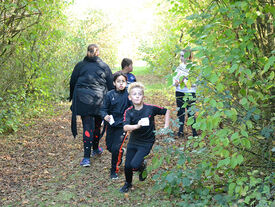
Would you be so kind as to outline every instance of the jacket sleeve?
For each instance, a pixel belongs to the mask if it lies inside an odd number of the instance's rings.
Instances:
[[[154,115],[165,115],[167,110],[166,108],[155,105],[153,106],[151,107],[153,107],[153,111]]]
[[[114,90],[113,79],[113,75],[110,68],[109,67],[108,65],[106,68],[106,79],[108,91],[112,90],[113,88]]]
[[[73,98],[74,89],[79,76],[79,72],[82,64],[80,63],[82,62],[79,63],[75,66],[71,76],[70,83],[70,95],[69,100],[70,102]]]
[[[102,118],[103,120],[105,116],[108,115],[108,110],[110,106],[110,100],[108,92],[104,97],[103,102],[103,103],[100,110],[100,114]]]

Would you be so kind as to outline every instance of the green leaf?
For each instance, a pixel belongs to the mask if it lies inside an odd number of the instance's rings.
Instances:
[[[174,174],[171,173],[166,176],[166,181],[169,181],[167,182],[172,183],[173,182],[175,178]]]
[[[238,67],[238,65],[237,64],[233,64],[229,71],[231,73],[233,73]]]
[[[230,139],[226,138],[223,140],[223,144],[225,147],[229,145],[229,140]]]
[[[234,168],[238,165],[242,163],[244,159],[242,155],[240,155],[240,154],[236,156],[236,152],[232,157],[231,162],[232,163],[230,163],[232,168]]]
[[[219,168],[223,166],[229,165],[230,163],[230,159],[228,156],[228,158],[221,160],[218,162],[217,168]]]
[[[224,85],[220,83],[218,83],[216,87],[218,91],[219,92],[223,92],[224,90]]]
[[[193,117],[189,117],[187,123],[188,126],[192,125],[194,122],[194,118]]]
[[[212,83],[216,83],[218,81],[218,77],[214,72],[212,75],[211,73],[210,80]]]
[[[182,179],[182,185],[185,186],[190,186],[191,183],[189,178],[185,177]]]
[[[274,80],[274,72],[273,70],[270,74],[269,79],[270,80]]]
[[[269,61],[265,64],[263,72],[262,70],[260,74],[262,75],[266,72],[267,72],[270,67],[273,66],[273,65],[275,61],[275,56],[271,56],[268,60]]]
[[[228,191],[229,195],[233,195],[235,190],[236,184],[234,183],[230,183],[228,188],[229,190]]]
[[[243,130],[241,130],[241,134],[246,137],[248,138],[248,134],[247,131]]]
[[[240,102],[242,105],[247,105],[248,101],[247,98],[243,97]]]

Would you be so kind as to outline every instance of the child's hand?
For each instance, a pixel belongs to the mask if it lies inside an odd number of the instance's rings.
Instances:
[[[179,85],[179,81],[177,80],[175,80],[175,84],[173,85],[178,86]]]
[[[109,122],[110,125],[112,125],[115,122],[114,119],[112,115],[106,115],[104,118],[107,122]],[[107,118],[105,119],[105,118]],[[107,119],[107,120],[106,119]]]
[[[105,121],[110,122],[111,118],[109,115],[106,115],[104,118]]]

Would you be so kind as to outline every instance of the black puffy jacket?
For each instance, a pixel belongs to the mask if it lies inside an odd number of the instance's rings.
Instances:
[[[103,103],[103,98],[106,93],[113,88],[113,76],[109,66],[105,63],[98,57],[89,58],[86,56],[83,61],[79,62],[75,67],[72,73],[70,83],[70,100],[72,100],[72,104],[71,108],[72,112],[72,132],[75,137],[77,135],[76,122],[76,115],[84,116],[87,115],[91,115],[93,116],[100,115],[100,109]]]

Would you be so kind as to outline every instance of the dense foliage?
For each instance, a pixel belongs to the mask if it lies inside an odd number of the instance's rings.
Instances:
[[[36,1],[22,0],[11,0],[7,1],[0,1],[0,29],[1,40],[0,47],[0,62],[1,66],[0,77],[0,133],[16,131],[24,117],[31,116],[49,109],[48,104],[56,100],[65,100],[68,96],[68,83],[71,72],[75,64],[84,58],[87,45],[91,43],[97,43],[102,48],[107,48],[101,52],[101,57],[112,66],[115,58],[115,45],[112,40],[106,42],[106,38],[110,32],[110,26],[105,16],[100,12],[94,12],[85,19],[78,19],[67,14],[70,18],[67,17],[65,12],[70,4],[66,1],[60,0],[40,0]]]
[[[155,44],[151,44],[151,48],[165,48],[177,52],[177,47],[190,48],[194,51],[196,65],[190,69],[193,77],[189,81],[194,83],[199,75],[198,88],[198,103],[194,110],[199,111],[195,127],[203,133],[198,137],[190,137],[185,148],[168,148],[171,158],[166,160],[168,165],[174,158],[177,163],[171,170],[165,171],[156,179],[160,187],[170,194],[183,197],[182,205],[204,206],[208,205],[227,206],[270,206],[274,196],[274,150],[274,71],[274,6],[273,1],[249,0],[239,1],[225,0],[203,1],[173,0],[169,11],[180,21],[173,24],[174,32],[170,37],[178,34],[178,42],[173,41],[169,47],[166,43],[169,37],[165,37],[166,41]],[[149,58],[153,62],[157,52],[151,49]],[[190,125],[195,121],[189,118],[187,124]],[[157,158],[155,162],[159,165],[162,159]],[[170,61],[171,55],[166,57]],[[161,63],[156,59],[157,65]]]

